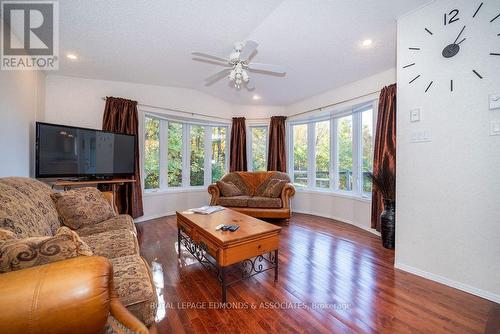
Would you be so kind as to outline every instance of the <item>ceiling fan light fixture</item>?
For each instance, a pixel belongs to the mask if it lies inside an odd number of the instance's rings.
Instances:
[[[255,93],[252,97],[253,100],[256,101],[261,100],[261,96],[260,96],[256,94]]]

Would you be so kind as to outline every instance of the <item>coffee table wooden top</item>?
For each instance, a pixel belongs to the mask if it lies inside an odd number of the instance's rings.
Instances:
[[[224,210],[206,215],[194,213],[189,211],[177,212],[177,215],[181,220],[191,222],[201,229],[213,239],[217,240],[219,244],[229,244],[247,239],[252,239],[266,235],[273,234],[277,234],[281,231],[281,227],[274,225],[238,212],[230,209],[225,208]],[[218,230],[220,231],[215,230],[219,224],[232,225],[240,225],[239,229],[234,232]]]

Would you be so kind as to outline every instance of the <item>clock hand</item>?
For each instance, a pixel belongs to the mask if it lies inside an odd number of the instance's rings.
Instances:
[[[465,38],[464,38],[459,42],[455,44],[459,45],[467,39]]]
[[[465,28],[466,28],[465,24],[464,26],[457,37],[453,43],[453,44],[457,44],[456,43],[462,34]]]

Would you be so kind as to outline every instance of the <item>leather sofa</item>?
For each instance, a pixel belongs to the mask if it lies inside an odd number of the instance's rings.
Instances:
[[[69,267],[74,263],[65,258],[86,255],[102,256],[108,259],[113,269],[113,285],[120,301],[132,314],[149,327],[154,324],[157,305],[157,298],[150,269],[146,261],[140,256],[136,229],[132,218],[127,215],[116,215],[111,208],[112,217],[104,221],[85,225],[76,229],[62,227],[61,218],[54,202],[54,192],[49,186],[35,179],[16,177],[0,178],[0,250],[14,240],[18,245],[19,251],[15,249],[10,254],[0,251],[0,274],[4,282],[9,277],[23,277],[18,282],[20,287],[25,284],[33,284],[39,277],[22,273],[26,267],[58,261],[66,262]],[[52,279],[59,280],[52,283],[61,287],[51,298],[71,300],[71,291],[64,290],[71,278],[64,275],[52,275]],[[72,248],[68,245],[72,236],[83,246],[81,252],[71,253]],[[57,244],[59,237],[68,242],[61,244]],[[111,205],[112,197],[107,194],[106,198]],[[6,242],[4,236],[11,237]]]
[[[82,256],[62,261],[56,262],[16,271],[10,272],[0,275],[0,333],[30,333],[75,334],[118,333],[122,334],[133,333],[145,334],[149,332],[147,328],[123,306],[119,300],[113,287],[113,269],[110,261],[102,257],[90,256]]]
[[[256,218],[283,219],[287,222],[291,217],[291,209],[290,202],[295,193],[295,188],[290,182],[288,174],[281,172],[274,172],[234,172],[228,173],[219,181],[234,184],[240,191],[242,195],[227,197],[223,196],[220,188],[217,184],[213,184],[208,187],[208,191],[211,196],[211,200],[210,205],[217,205],[224,206]],[[267,188],[272,181],[277,179],[285,182],[278,197],[264,197],[260,193]]]

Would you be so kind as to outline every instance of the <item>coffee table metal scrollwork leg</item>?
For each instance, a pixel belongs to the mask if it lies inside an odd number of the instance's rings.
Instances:
[[[274,281],[277,282],[278,280],[279,263],[278,256],[278,250],[277,248],[274,252],[274,262],[275,276]]]

